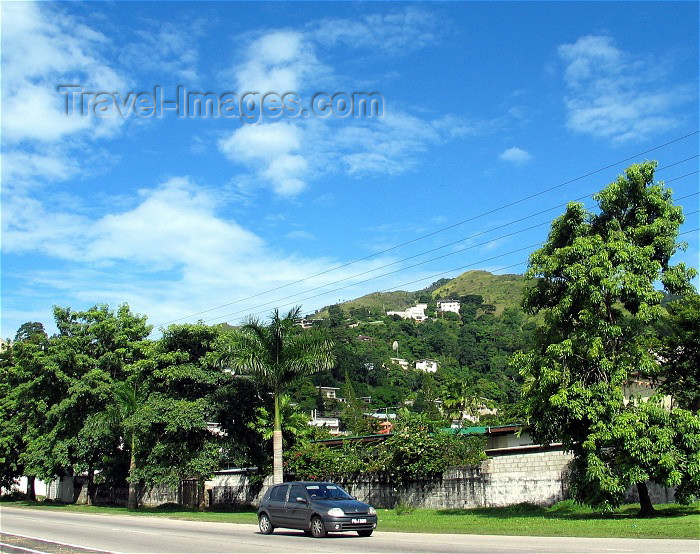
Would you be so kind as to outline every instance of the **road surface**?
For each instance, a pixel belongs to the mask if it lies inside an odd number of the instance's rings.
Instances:
[[[323,540],[306,537],[301,532],[278,530],[271,536],[260,535],[254,525],[190,521],[144,516],[121,516],[0,507],[0,552],[11,554],[44,553],[90,553],[101,552],[130,553],[228,553],[268,552],[301,553],[325,552],[430,553],[488,553],[505,552],[528,553],[595,553],[618,552],[641,553],[699,553],[698,541],[688,540],[572,538],[568,537],[526,537],[383,532],[378,531],[370,538],[361,538],[354,533],[331,535]]]

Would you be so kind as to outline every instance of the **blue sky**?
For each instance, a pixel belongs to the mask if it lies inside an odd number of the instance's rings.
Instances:
[[[100,302],[114,307],[125,301],[156,326],[175,321],[237,322],[245,315],[301,303],[305,314],[324,305],[379,290],[420,288],[442,276],[453,276],[469,268],[521,274],[532,246],[545,239],[549,221],[563,211],[565,202],[597,192],[633,162],[654,159],[688,215],[683,232],[698,228],[698,104],[698,2],[450,3],[310,3],[148,2],[4,3],[2,9],[2,337],[12,337],[22,322],[40,320],[52,331],[52,305],[83,309]],[[200,93],[294,93],[305,107],[316,94],[380,93],[384,100],[382,117],[262,117],[255,125],[230,117],[179,117],[172,110],[161,117],[65,115],[66,97],[56,87],[69,84],[90,92],[118,93],[123,98],[160,87],[166,100],[175,100],[178,86]],[[675,259],[698,267],[698,233],[682,235],[690,246]]]

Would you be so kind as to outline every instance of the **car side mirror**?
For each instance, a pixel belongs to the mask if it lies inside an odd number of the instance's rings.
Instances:
[[[307,500],[305,498],[301,497],[297,497],[295,502],[307,504]]]

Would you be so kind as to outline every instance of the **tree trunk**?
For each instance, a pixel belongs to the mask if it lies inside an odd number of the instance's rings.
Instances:
[[[27,476],[27,480],[26,501],[36,501],[35,486],[35,476]]]
[[[201,476],[198,480],[197,494],[198,510],[203,512],[206,508],[205,493],[205,480]]]
[[[640,516],[649,516],[654,514],[655,510],[650,499],[647,486],[645,482],[637,483],[637,487],[639,496],[640,508]]]
[[[87,505],[91,507],[94,503],[94,468],[90,467],[88,471],[87,494]]]
[[[283,445],[281,419],[280,406],[280,395],[278,391],[274,391],[273,395],[274,407],[274,419],[273,442],[273,483],[276,484],[284,482],[283,467]]]
[[[136,470],[135,449],[135,440],[132,435],[131,446],[131,450],[129,474],[129,487],[127,509],[138,509],[138,483],[134,479],[134,475]]]

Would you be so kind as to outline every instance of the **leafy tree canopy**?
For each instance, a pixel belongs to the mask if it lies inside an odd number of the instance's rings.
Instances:
[[[525,378],[526,410],[536,438],[544,442],[561,441],[574,455],[572,489],[580,500],[607,508],[619,505],[628,487],[637,483],[644,512],[652,510],[644,483],[648,480],[682,487],[684,498],[700,484],[696,429],[692,422],[682,427],[689,433],[680,438],[678,449],[659,437],[678,432],[668,426],[675,421],[692,421],[696,416],[673,408],[667,418],[661,417],[654,399],[647,406],[634,399],[624,399],[623,386],[638,375],[653,375],[659,368],[658,358],[651,348],[645,329],[664,314],[660,304],[664,294],[654,287],[659,280],[668,292],[684,296],[692,291],[689,283],[695,272],[682,264],[670,265],[671,258],[681,245],[675,242],[683,217],[681,208],[673,204],[670,190],[654,180],[655,161],[630,166],[624,174],[595,196],[600,209],[594,213],[573,202],[553,223],[546,244],[531,255],[527,276],[536,282],[525,294],[524,307],[531,313],[544,312],[544,323],[537,331],[535,350],[517,355],[514,362]],[[662,458],[671,463],[657,463]]]

